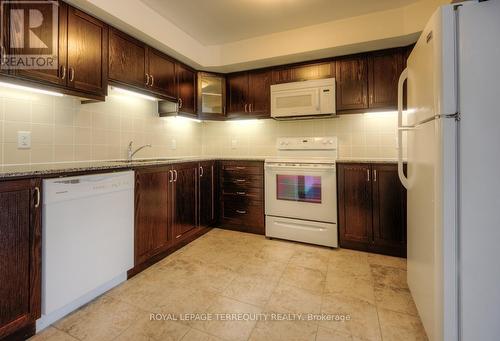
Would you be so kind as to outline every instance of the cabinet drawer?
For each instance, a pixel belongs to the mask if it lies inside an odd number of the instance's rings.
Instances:
[[[256,187],[249,187],[234,185],[231,184],[230,186],[226,186],[222,189],[222,193],[225,198],[226,196],[231,199],[237,199],[238,197],[245,198],[250,198],[254,200],[263,201],[263,189]]]
[[[239,191],[252,188],[263,189],[263,181],[264,181],[262,176],[240,176],[242,177],[228,178],[224,177],[222,180],[223,188],[224,190],[235,191]]]
[[[223,200],[222,211],[224,220],[228,220],[233,224],[244,226],[259,226],[263,225],[264,215],[264,211],[263,202],[255,201],[251,201],[241,200],[237,201],[233,200]]]
[[[221,168],[223,176],[227,176],[231,177],[231,176],[254,175],[263,175],[264,171],[262,162],[246,162],[228,161],[224,161]]]

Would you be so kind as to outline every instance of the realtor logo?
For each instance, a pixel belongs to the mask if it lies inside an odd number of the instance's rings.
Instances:
[[[1,26],[2,31],[1,36],[4,40],[4,44],[7,48],[2,48],[1,69],[58,69],[58,63],[57,55],[58,47],[58,1],[3,1],[1,4],[2,19]]]

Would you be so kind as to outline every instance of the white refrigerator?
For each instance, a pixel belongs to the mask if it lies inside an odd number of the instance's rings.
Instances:
[[[399,83],[399,107],[398,133],[400,177],[408,196],[408,262],[407,268],[408,284],[430,341],[451,340],[500,340],[500,0],[472,1],[440,7],[430,19],[409,58]],[[405,79],[408,87],[408,109],[402,112],[402,89]],[[408,171],[403,175],[403,147],[407,152]]]

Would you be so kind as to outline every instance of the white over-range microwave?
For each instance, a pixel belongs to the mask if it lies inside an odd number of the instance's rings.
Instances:
[[[296,82],[279,84],[271,86],[271,117],[275,119],[300,119],[316,117],[328,117],[335,116],[335,78],[329,78],[327,79],[322,79]]]

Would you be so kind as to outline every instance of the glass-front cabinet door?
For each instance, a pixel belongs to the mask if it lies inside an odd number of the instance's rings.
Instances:
[[[225,114],[225,78],[220,75],[210,73],[200,72],[198,75],[198,111],[201,118],[220,119],[224,118]]]

